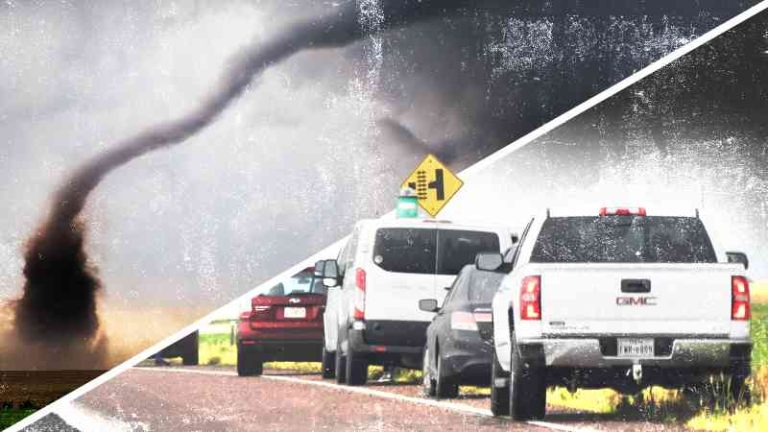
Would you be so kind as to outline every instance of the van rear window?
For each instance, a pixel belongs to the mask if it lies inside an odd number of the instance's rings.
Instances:
[[[373,258],[375,263],[384,270],[394,272],[426,274],[435,274],[437,230],[433,229],[398,228],[381,228],[376,233]]]
[[[374,262],[383,269],[391,272],[431,274],[456,275],[465,265],[473,263],[478,252],[500,252],[499,239],[497,234],[489,232],[462,230],[445,230],[410,228],[384,228],[377,230],[373,256]]]
[[[457,275],[465,265],[474,263],[476,255],[481,252],[500,252],[499,238],[497,234],[489,232],[462,230],[440,230],[438,233],[438,274],[447,275]]]

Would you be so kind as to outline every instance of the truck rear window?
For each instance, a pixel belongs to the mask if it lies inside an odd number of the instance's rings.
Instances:
[[[465,230],[445,230],[410,228],[381,228],[376,233],[373,256],[374,262],[382,269],[393,272],[427,274],[433,274],[456,275],[466,265],[474,262],[477,252],[499,252],[500,248],[498,234],[488,232]]]
[[[640,262],[655,263],[715,263],[717,259],[708,235],[701,221],[697,218],[652,216],[646,217],[622,216],[590,217],[558,217],[546,219],[532,252],[531,262],[546,263],[636,263]]]

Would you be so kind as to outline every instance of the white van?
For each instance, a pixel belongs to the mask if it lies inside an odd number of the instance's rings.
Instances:
[[[474,226],[427,219],[377,219],[360,221],[336,260],[327,261],[324,267],[324,283],[329,287],[324,321],[323,376],[329,378],[335,375],[338,382],[357,386],[365,383],[368,365],[373,364],[419,368],[426,337],[426,329],[435,314],[419,310],[419,300],[431,298],[441,302],[454,279],[465,264],[473,263],[478,252],[503,252],[513,244],[513,236],[507,228]]]

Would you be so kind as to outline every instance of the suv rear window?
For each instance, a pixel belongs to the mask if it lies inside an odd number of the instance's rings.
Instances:
[[[495,294],[500,286],[505,273],[476,270],[473,273],[470,285],[469,286],[469,301],[473,304],[490,304],[492,301]]]
[[[590,217],[569,217],[549,218],[544,223],[532,253],[531,262],[548,263],[635,263],[639,262],[658,263],[715,263],[717,259],[710,240],[702,223],[698,218],[649,216],[651,217],[622,216]]]
[[[425,274],[434,274],[457,275],[464,265],[473,263],[478,252],[499,252],[500,248],[498,234],[488,232],[461,230],[444,230],[413,228],[380,228],[376,233],[373,255],[374,262],[382,269],[393,272]]]

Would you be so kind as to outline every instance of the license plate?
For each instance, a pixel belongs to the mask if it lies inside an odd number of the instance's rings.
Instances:
[[[285,307],[284,310],[284,318],[295,318],[293,319],[302,318],[306,318],[306,309],[302,307]]]
[[[654,356],[654,339],[631,339],[619,338],[617,341],[618,357],[641,358]]]

